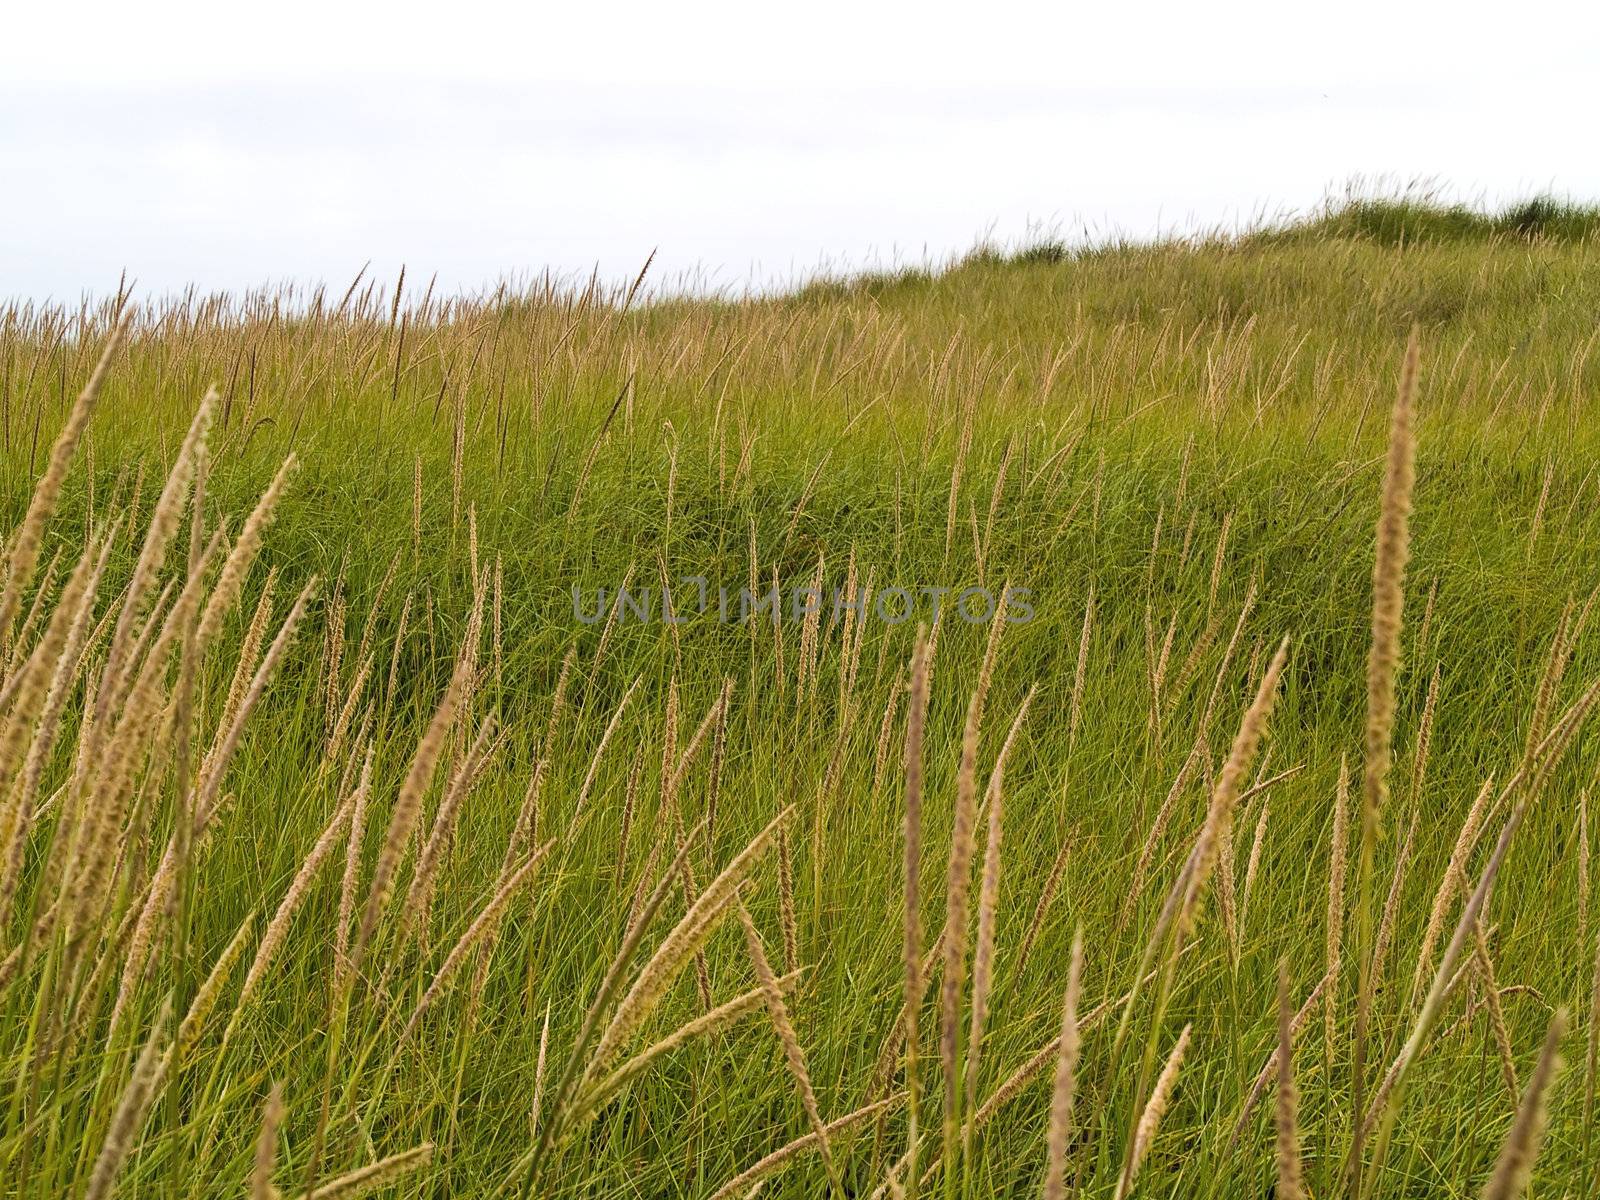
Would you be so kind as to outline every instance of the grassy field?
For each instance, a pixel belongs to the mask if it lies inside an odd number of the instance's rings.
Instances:
[[[1490,216],[1409,203],[1363,203],[1248,236],[1076,250],[1046,244],[736,301],[547,282],[446,299],[418,280],[136,304],[121,338],[118,306],[0,309],[0,494],[10,535],[0,637],[0,1196],[683,1196],[1509,1196],[1530,1160],[1538,1196],[1593,1195],[1599,964],[1589,793],[1600,761],[1584,726],[1600,666],[1591,608],[1600,582],[1600,214],[1541,203]],[[739,596],[779,588],[783,613],[742,622]],[[864,619],[834,594],[874,596]]]

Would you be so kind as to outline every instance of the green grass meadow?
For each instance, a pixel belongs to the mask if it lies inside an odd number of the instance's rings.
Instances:
[[[816,281],[777,296],[699,298],[544,280],[446,299],[415,278],[252,295],[139,300],[4,636],[0,831],[19,847],[0,942],[0,1197],[252,1196],[268,1092],[280,1084],[284,1114],[261,1178],[283,1196],[356,1195],[363,1167],[430,1143],[430,1156],[367,1180],[384,1196],[705,1197],[814,1128],[736,912],[742,901],[786,990],[785,1009],[823,1123],[890,1101],[766,1174],[762,1197],[1033,1196],[1046,1187],[1052,1093],[1073,933],[1082,930],[1081,1051],[1063,1154],[1068,1195],[1281,1197],[1273,1082],[1246,1101],[1277,1046],[1280,962],[1294,1009],[1322,987],[1292,1042],[1304,1178],[1315,1197],[1497,1196],[1491,1181],[1557,1009],[1569,1022],[1536,1161],[1532,1195],[1593,1196],[1597,931],[1591,850],[1597,753],[1584,726],[1546,760],[1535,748],[1600,674],[1590,603],[1600,585],[1600,220],[1589,210],[1537,203],[1496,215],[1373,201],[1248,235],[1141,244],[984,250],[944,266]],[[969,701],[986,690],[967,786],[983,801],[971,866],[955,1113],[940,1052],[941,958],[918,1012],[919,1180],[906,1180],[908,1061],[894,1035],[904,1002],[907,679],[932,588],[1026,589],[1033,619],[1000,626],[991,679],[980,678],[992,627],[944,609],[932,664],[923,746],[920,924],[925,949],[943,926]],[[0,308],[0,500],[15,531],[117,316],[110,301],[81,309]],[[1417,336],[1416,467],[1389,780],[1363,903],[1359,864],[1375,540],[1395,396],[1411,332]],[[598,1031],[711,882],[784,810],[788,815],[619,1046],[614,1068],[728,1000],[754,993],[738,1018],[681,1040],[594,1104],[581,1103]],[[270,572],[270,639],[307,583],[317,586],[221,777],[219,810],[187,847],[171,901],[151,908],[148,965],[133,969],[135,930],[232,707],[228,695]],[[1194,922],[1160,944],[1157,976],[1124,1005],[1252,699],[1282,638],[1288,654],[1243,799]],[[200,508],[185,507],[129,629],[150,709],[91,729],[139,552],[198,404],[216,387]],[[1480,919],[1390,1117],[1349,1170],[1361,1049],[1364,1104],[1405,1043],[1466,901],[1513,812],[1522,812]],[[106,561],[27,813],[25,763],[42,732],[26,679],[85,545]],[[718,590],[807,588],[818,577],[827,596],[854,584],[913,593],[910,619],[718,620]],[[209,646],[189,645],[185,561],[205,588],[288,455],[298,460],[238,598]],[[1543,765],[1489,808],[1427,960],[1418,957],[1458,831],[1487,779],[1499,795],[1525,761]],[[347,884],[348,819],[307,878],[274,946],[265,929],[370,760],[364,825]],[[992,966],[979,1054],[969,1034],[988,839],[997,827]],[[1341,967],[1328,972],[1331,853],[1341,763],[1350,770]],[[585,622],[599,588],[659,594],[666,579],[682,621]],[[392,830],[401,857],[354,977],[335,966],[351,938]],[[1190,1041],[1147,1148],[1133,1135],[1162,1065],[1187,1025]],[[547,846],[483,935],[450,960],[523,853]],[[445,697],[460,697],[421,780],[417,754]],[[414,829],[390,825],[410,776],[420,789]],[[1367,1030],[1356,1034],[1363,956],[1371,972]],[[943,1121],[981,1119],[949,1155]],[[168,1058],[140,1097],[144,1050]],[[1025,704],[996,789],[989,776]],[[663,877],[654,920],[632,921]]]

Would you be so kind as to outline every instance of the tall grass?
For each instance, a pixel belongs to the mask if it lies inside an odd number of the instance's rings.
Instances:
[[[0,1196],[571,1196],[1086,1196],[1510,1194],[1589,1187],[1598,1014],[1586,796],[1597,768],[1586,730],[1600,669],[1588,622],[1599,564],[1592,316],[1600,248],[1556,219],[1512,237],[1379,236],[1352,209],[1278,236],[971,259],[950,269],[731,303],[550,282],[408,303],[399,285],[100,307],[0,309],[0,460],[10,533],[0,629]],[[1022,596],[973,621],[956,597],[978,583]],[[868,583],[912,592],[883,611],[833,601]],[[784,604],[743,621],[738,594],[777,582]],[[1563,1013],[1586,1048],[1560,1077]]]

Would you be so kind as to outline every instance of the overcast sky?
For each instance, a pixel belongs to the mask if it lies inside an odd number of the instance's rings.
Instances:
[[[125,266],[146,294],[184,287],[241,288],[279,280],[344,282],[364,263],[465,289],[543,270],[627,276],[657,247],[656,282],[691,280],[734,288],[804,277],[822,268],[940,259],[988,235],[1013,242],[1041,225],[1071,236],[1195,228],[1308,207],[1352,177],[1434,178],[1460,199],[1498,201],[1541,191],[1600,199],[1600,6],[1591,2],[1494,4],[1360,0],[1316,6],[1254,0],[1139,4],[706,2],[506,4],[469,0],[377,4],[298,0],[251,6],[180,0],[10,6],[0,21],[0,296],[67,299],[111,288]]]

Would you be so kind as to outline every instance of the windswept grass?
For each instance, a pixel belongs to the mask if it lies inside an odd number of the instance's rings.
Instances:
[[[1499,1195],[1591,1191],[1599,969],[1589,908],[1600,547],[1593,213],[1559,204],[1488,216],[1398,202],[1226,240],[976,255],[948,269],[825,284],[736,303],[547,284],[447,299],[416,283],[137,305],[0,311],[0,464],[9,535],[0,630],[0,1196],[748,1196],[1292,1196]],[[777,587],[783,619],[740,620],[739,595]],[[910,592],[881,611],[832,602],[855,588]],[[964,616],[956,598],[969,587],[1016,600]],[[808,585],[827,596],[813,612],[789,607]]]

